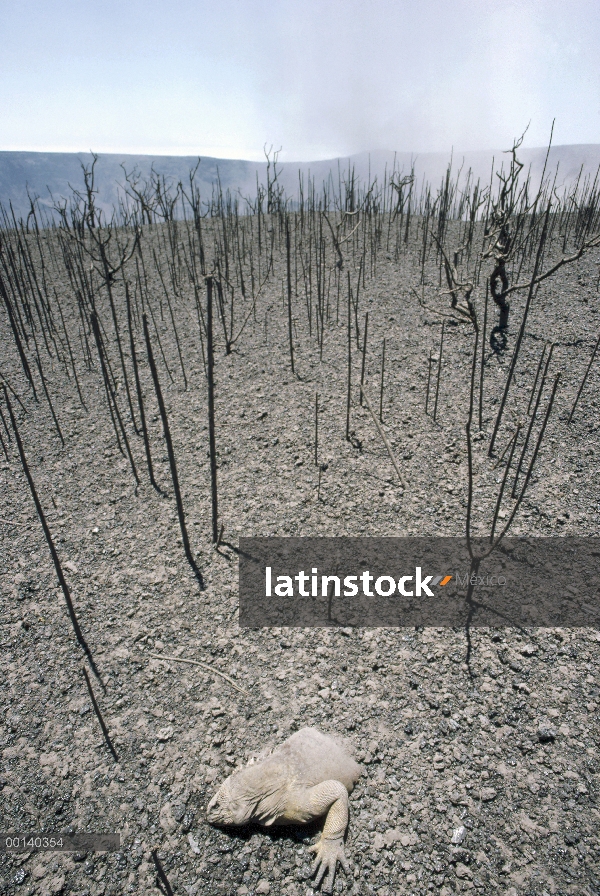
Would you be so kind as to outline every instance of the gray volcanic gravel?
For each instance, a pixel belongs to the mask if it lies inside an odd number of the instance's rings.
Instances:
[[[287,311],[280,296],[286,257],[279,257],[254,319],[229,357],[218,343],[215,369],[219,496],[224,541],[218,553],[211,544],[206,389],[194,307],[175,307],[190,387],[185,392],[173,360],[174,385],[160,366],[192,546],[206,586],[202,591],[183,553],[167,459],[145,355],[139,351],[157,478],[168,496],[162,498],[148,485],[141,439],[131,436],[142,485],[136,490],[127,461],[116,446],[97,369],[80,373],[88,414],[59,366],[46,372],[66,445],[62,449],[43,398],[37,406],[28,391],[3,317],[0,367],[27,407],[26,415],[14,404],[28,460],[71,589],[78,617],[106,686],[91,682],[120,761],[115,763],[102,738],[81,670],[82,659],[13,442],[9,462],[0,460],[0,673],[0,827],[4,832],[65,830],[120,833],[121,852],[0,854],[0,892],[22,896],[105,896],[159,892],[150,850],[157,852],[174,893],[291,896],[312,895],[308,848],[320,828],[223,832],[204,823],[204,808],[219,782],[248,759],[307,724],[344,737],[366,770],[351,798],[347,853],[353,868],[350,880],[339,869],[334,890],[356,894],[520,894],[592,896],[600,894],[599,779],[600,634],[597,629],[473,629],[469,666],[465,631],[444,629],[240,629],[237,620],[237,540],[240,535],[463,535],[466,499],[465,425],[473,334],[465,324],[446,327],[437,424],[424,411],[428,352],[438,352],[441,318],[420,308],[410,288],[420,281],[417,245],[397,260],[383,250],[360,298],[360,314],[370,310],[366,388],[378,406],[381,344],[387,338],[383,424],[407,483],[403,491],[372,419],[353,390],[353,445],[345,440],[346,339],[344,298],[326,326],[323,353],[308,335],[302,297],[295,299],[296,377],[291,374],[287,349]],[[600,496],[598,428],[600,365],[597,361],[571,426],[565,422],[600,327],[596,251],[542,286],[533,306],[499,444],[502,449],[527,403],[544,340],[555,341],[551,373],[562,371],[560,390],[531,485],[511,534],[598,535]],[[487,460],[487,446],[510,358],[486,349],[484,431],[475,434],[474,534],[488,533],[502,469]],[[319,392],[321,484],[314,460],[314,392]],[[426,282],[427,301],[440,307],[437,268],[429,267]],[[524,298],[514,298],[509,345],[513,345]],[[166,323],[161,333],[168,359],[177,355]],[[63,285],[65,312],[78,328]],[[354,346],[355,380],[362,358]]]

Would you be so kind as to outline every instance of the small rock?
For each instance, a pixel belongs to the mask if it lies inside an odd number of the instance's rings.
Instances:
[[[401,844],[405,847],[412,846],[416,844],[419,840],[419,838],[415,831],[410,832],[412,833],[401,835],[400,840]]]
[[[169,725],[160,729],[157,734],[157,738],[159,742],[165,742],[169,740],[173,737],[173,727]]]
[[[472,873],[467,866],[460,862],[456,864],[455,870],[456,876],[460,879],[467,879],[472,877]]]
[[[556,729],[548,722],[541,722],[538,726],[537,733],[538,739],[540,743],[551,743],[556,739],[557,733]]]
[[[390,828],[385,833],[383,836],[384,843],[388,847],[399,841],[401,837],[400,831],[396,829]]]
[[[263,896],[267,896],[270,892],[271,887],[268,881],[264,879],[261,879],[258,884],[255,892],[258,894],[263,894]]]
[[[188,836],[188,840],[190,847],[192,851],[195,855],[199,855],[201,852],[198,841],[197,842],[191,833]]]
[[[173,815],[176,821],[179,823],[183,820],[186,810],[185,804],[181,803],[176,803],[173,807]]]
[[[489,802],[495,799],[497,795],[497,791],[491,787],[485,787],[481,789],[479,796],[482,802]]]
[[[466,830],[464,826],[460,826],[454,830],[452,835],[451,842],[454,845],[460,845],[464,840],[466,836]]]

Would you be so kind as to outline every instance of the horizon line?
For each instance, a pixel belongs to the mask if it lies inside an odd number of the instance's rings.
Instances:
[[[106,150],[46,149],[0,148],[0,153],[52,155],[84,155],[111,156],[141,156],[151,158],[211,159],[216,161],[239,162],[255,165],[267,163],[264,156],[260,159],[245,158],[240,156],[217,156],[205,153],[185,152],[157,152],[110,149]],[[505,151],[497,148],[477,149],[464,149],[458,150],[452,147],[448,150],[425,150],[421,151],[382,149],[361,150],[354,152],[306,160],[302,159],[278,160],[279,165],[306,165],[324,163],[361,156],[367,156],[383,153],[391,155],[412,156],[416,159],[425,156],[460,156],[476,154],[510,153],[510,148]],[[552,144],[549,150],[580,147],[600,147],[599,143],[576,143]],[[548,151],[548,144],[536,146],[521,146],[522,151]]]

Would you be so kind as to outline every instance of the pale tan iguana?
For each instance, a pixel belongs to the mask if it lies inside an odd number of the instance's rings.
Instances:
[[[348,822],[348,797],[363,770],[349,755],[341,744],[314,728],[304,728],[295,733],[265,759],[252,763],[228,777],[207,806],[207,820],[212,824],[227,826],[239,826],[254,822],[267,826],[309,822],[327,813],[320,841],[308,849],[316,856],[311,875],[317,874],[315,885],[319,884],[327,871],[324,887],[324,892],[331,892],[338,860],[347,874],[349,866],[345,856],[343,842]]]

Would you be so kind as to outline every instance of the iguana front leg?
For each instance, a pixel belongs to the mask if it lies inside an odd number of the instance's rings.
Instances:
[[[343,839],[348,823],[348,793],[345,786],[337,780],[329,780],[312,787],[307,794],[308,807],[312,817],[318,817],[327,812],[327,816],[321,837],[318,843],[309,848],[310,853],[315,851],[316,855],[311,874],[316,874],[315,885],[318,886],[327,871],[323,887],[325,893],[331,892],[338,861],[347,874],[351,871],[344,852]]]

